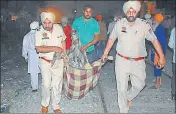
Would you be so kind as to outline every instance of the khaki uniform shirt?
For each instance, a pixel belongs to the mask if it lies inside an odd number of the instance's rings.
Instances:
[[[66,38],[65,34],[64,33],[63,29],[60,25],[56,24],[54,24],[53,27],[53,31],[52,33],[48,31],[44,30],[43,26],[40,26],[39,30],[35,32],[37,33],[34,35],[36,35],[35,46],[57,46],[62,48],[62,40],[63,42]],[[48,60],[52,60],[53,58],[54,52],[50,52],[46,53],[39,53],[39,57],[43,57]]]
[[[121,18],[116,24],[110,36],[111,39],[116,40],[118,37],[118,42],[116,50],[117,50],[117,53],[119,53],[124,56],[130,57],[132,58],[143,57],[147,56],[147,54],[145,44],[145,39],[146,39],[152,42],[157,38],[153,32],[152,29],[147,21],[139,18],[137,18],[134,25],[130,26],[126,18]]]

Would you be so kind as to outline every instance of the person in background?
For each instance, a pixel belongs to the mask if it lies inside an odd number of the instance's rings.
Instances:
[[[171,93],[172,97],[171,95],[173,101],[174,100],[175,100],[176,95],[175,88],[176,85],[175,84],[176,79],[175,78],[176,73],[175,70],[175,64],[176,66],[175,61],[175,53],[176,55],[175,50],[175,26],[171,31],[171,35],[170,36],[168,46],[173,50],[173,54],[172,69],[173,75],[171,81]]]
[[[162,50],[164,54],[165,56],[166,54],[166,49],[167,45],[166,38],[166,33],[165,29],[162,24],[163,20],[164,20],[164,16],[160,13],[156,14],[155,13],[154,19],[154,23],[153,21],[154,25],[154,32],[160,44],[161,44]],[[162,81],[161,77],[162,69],[157,68],[157,63],[159,59],[158,53],[154,50],[153,52],[152,50],[152,54],[151,57],[152,55],[152,60],[154,64],[154,75],[156,78],[154,89],[155,87],[156,89],[160,87],[162,85]]]
[[[66,35],[66,50],[69,50],[72,44],[71,34],[72,30],[71,26],[69,24],[68,18],[67,17],[63,17],[61,20],[61,23],[63,27],[65,35]]]
[[[151,14],[146,14],[145,17],[146,21],[148,22],[151,27],[152,27],[152,24],[153,22]]]
[[[92,18],[93,8],[91,5],[85,5],[83,11],[83,13],[84,15],[75,19],[72,25],[73,32],[74,31],[75,31],[80,41],[82,46],[83,46],[81,50],[84,52],[86,52],[88,60],[89,60],[89,63],[93,63],[95,61],[99,59],[99,58],[96,52],[95,45],[99,40],[100,28],[98,22],[94,19]]]
[[[111,34],[116,23],[119,19],[121,19],[120,15],[119,17],[117,16],[115,16],[113,20],[113,22],[109,23],[107,35],[108,35],[108,40],[109,38],[109,37]],[[115,49],[117,46],[117,42],[116,40],[115,45],[113,45],[113,49]]]
[[[108,26],[108,30],[107,33],[109,39],[110,34],[111,34],[114,27],[118,19],[116,18],[118,17],[114,17],[112,22],[111,23],[110,22]]]
[[[100,31],[99,40],[98,44],[96,45],[97,53],[98,57],[101,57],[102,56],[106,45],[107,37],[107,31],[106,24],[102,21],[102,17],[103,18],[101,14],[98,14],[96,17],[97,20],[100,27]]]
[[[30,25],[30,29],[31,29],[29,33],[24,36],[23,41],[22,51],[22,55],[25,59],[27,63],[28,61],[28,73],[30,73],[31,81],[32,92],[36,92],[38,88],[38,73],[40,73],[39,62],[39,57],[35,49],[35,34],[36,32],[39,27],[39,22],[34,21],[34,23],[33,21]]]
[[[164,16],[165,18],[162,23],[165,29],[166,33],[166,38],[167,44],[169,40],[169,36],[171,31],[171,26],[173,25],[171,17],[167,15]],[[175,20],[174,19],[174,21],[175,21]]]

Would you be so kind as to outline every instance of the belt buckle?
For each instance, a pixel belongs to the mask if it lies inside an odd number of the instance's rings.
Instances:
[[[134,58],[129,58],[130,61],[134,61]]]

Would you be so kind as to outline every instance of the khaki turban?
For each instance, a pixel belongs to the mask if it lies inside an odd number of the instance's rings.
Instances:
[[[140,11],[141,5],[139,1],[128,1],[124,3],[123,8],[124,13],[126,14],[129,9],[131,8],[135,9],[137,13]]]
[[[46,19],[50,20],[53,24],[55,20],[55,15],[51,12],[42,12],[40,16],[41,16],[41,18],[42,24]]]

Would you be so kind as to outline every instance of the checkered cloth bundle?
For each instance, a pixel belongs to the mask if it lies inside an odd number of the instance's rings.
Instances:
[[[101,65],[99,66],[93,66],[93,68],[91,69],[82,69],[73,67],[70,65],[68,65],[64,73],[64,84],[65,94],[68,99],[80,99],[84,97],[87,93],[95,87],[100,77],[100,71]]]
[[[104,64],[101,60],[101,59],[96,61],[90,65],[92,67],[88,67],[89,65],[87,67],[88,60],[86,54],[86,53],[81,52],[81,46],[80,42],[77,37],[73,32],[72,37],[72,42],[77,41],[77,42],[72,44],[72,46],[68,52],[67,53],[67,54],[69,58],[69,62],[65,65],[64,78],[64,87],[65,91],[64,92],[67,98],[70,99],[80,99],[84,97],[87,93],[95,87],[97,83],[100,78],[100,70],[103,64]]]

